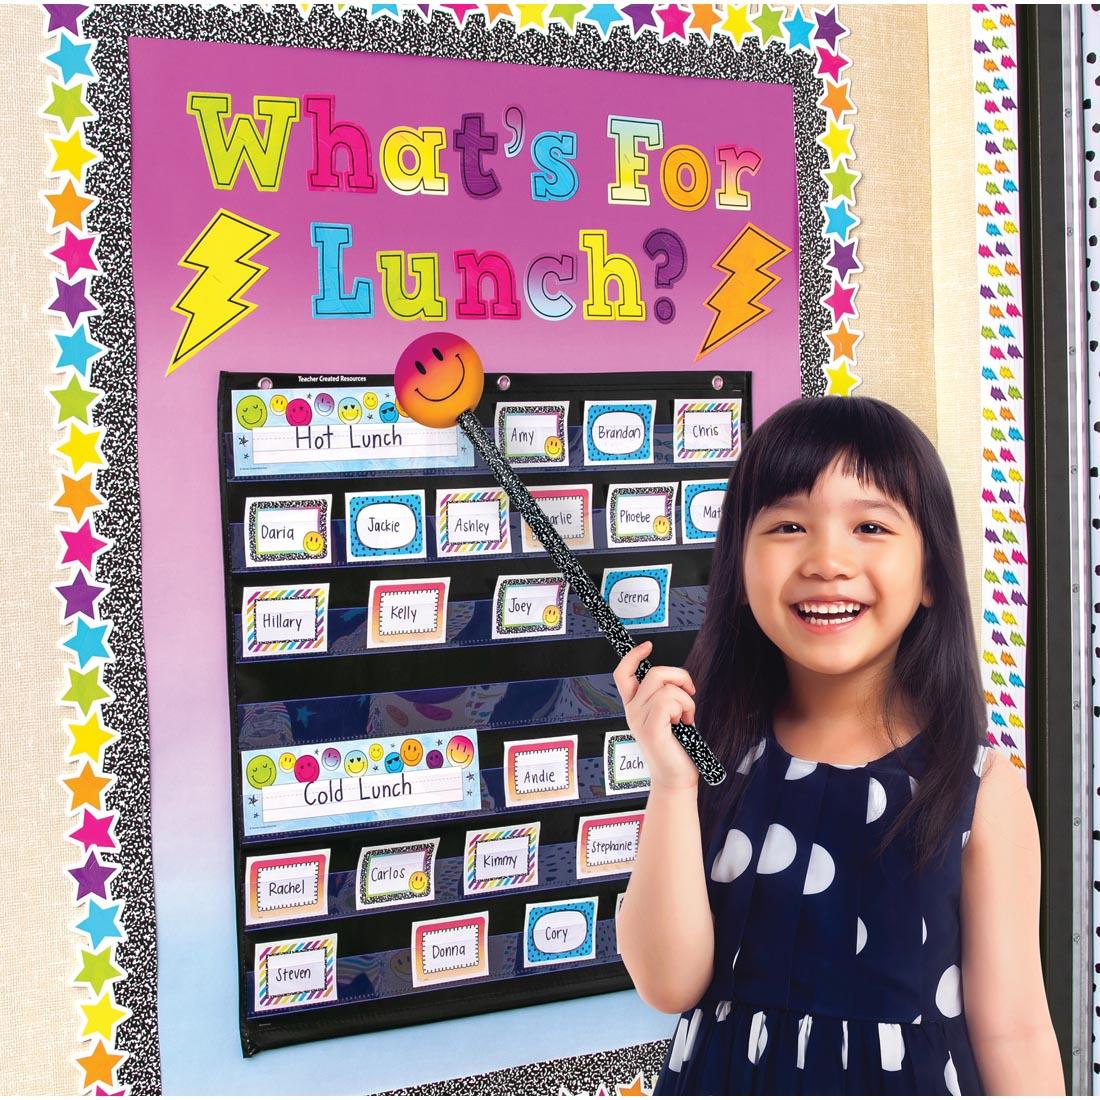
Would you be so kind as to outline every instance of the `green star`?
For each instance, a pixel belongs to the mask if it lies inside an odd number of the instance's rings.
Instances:
[[[91,116],[92,112],[83,101],[84,84],[78,83],[66,89],[57,83],[51,82],[53,98],[49,105],[43,109],[43,113],[58,118],[67,134],[72,129],[77,119]]]
[[[841,161],[833,171],[824,173],[824,178],[829,182],[831,198],[844,197],[854,201],[854,196],[852,190],[854,184],[859,177],[857,173],[848,170],[845,164]]]
[[[97,996],[101,994],[103,985],[122,976],[123,972],[113,965],[111,958],[113,945],[109,945],[99,952],[95,953],[82,950],[83,967],[73,980],[77,983],[85,983],[91,986]]]
[[[565,22],[571,32],[573,31],[576,18],[585,8],[585,4],[575,4],[559,3],[552,6],[549,13],[549,18],[560,18]]]
[[[108,698],[109,694],[99,682],[100,666],[96,666],[85,673],[80,672],[72,668],[68,669],[70,684],[69,690],[61,697],[63,701],[76,703],[84,714],[87,715],[97,701]]]
[[[69,384],[63,388],[50,390],[50,394],[58,404],[58,425],[63,424],[66,420],[75,419],[88,424],[88,407],[99,398],[100,394],[82,387],[75,373],[70,376]]]
[[[771,37],[783,38],[779,25],[780,18],[785,12],[781,9],[772,9],[765,5],[763,5],[760,13],[752,22],[760,29],[762,44],[766,46]]]

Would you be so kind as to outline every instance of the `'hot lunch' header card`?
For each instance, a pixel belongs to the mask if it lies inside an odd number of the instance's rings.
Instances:
[[[481,808],[481,793],[477,730],[466,729],[408,737],[365,738],[306,747],[250,750],[241,752],[243,816],[246,837],[452,813]]]
[[[393,386],[330,386],[320,380],[309,387],[232,390],[233,424],[233,469],[236,477],[270,476],[282,478],[290,475],[387,470],[469,467],[474,465],[473,445],[457,427],[441,429],[425,427],[408,417],[397,402]]]

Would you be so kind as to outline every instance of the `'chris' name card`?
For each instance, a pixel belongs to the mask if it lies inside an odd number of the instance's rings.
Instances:
[[[676,399],[674,403],[673,456],[675,462],[732,462],[740,456],[740,429],[741,399]]]

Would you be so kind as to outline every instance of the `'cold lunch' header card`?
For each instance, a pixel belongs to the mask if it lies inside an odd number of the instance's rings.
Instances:
[[[733,462],[740,455],[740,423],[741,399],[716,399],[712,400],[678,399],[674,403],[673,457],[675,462]]]
[[[449,587],[449,577],[391,581],[372,581],[369,588],[368,607],[368,647],[385,647],[439,644],[446,641],[447,598]]]
[[[585,402],[583,443],[585,465],[605,463],[624,464],[650,463],[654,462],[653,431],[655,401],[592,402]]]
[[[495,424],[497,446],[513,466],[569,466],[567,425],[568,401],[554,402],[501,402],[496,405]]]
[[[444,814],[481,808],[481,794],[477,731],[468,729],[408,737],[365,738],[306,747],[250,750],[241,752],[243,817],[246,837]]]
[[[248,498],[245,503],[244,526],[244,548],[246,567],[309,564],[327,564],[332,562],[330,528],[332,499],[330,495],[318,496],[296,496],[276,498]]]
[[[414,987],[468,979],[488,975],[488,910],[453,918],[421,921],[412,924],[412,975]]]
[[[233,469],[236,477],[285,477],[289,475],[409,469],[472,467],[475,459],[472,444],[456,427],[441,429],[424,427],[407,416],[398,404],[393,386],[334,386],[309,381],[309,387],[233,390]]]

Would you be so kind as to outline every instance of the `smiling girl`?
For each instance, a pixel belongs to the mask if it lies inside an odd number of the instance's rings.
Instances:
[[[624,656],[614,674],[628,720],[650,769],[651,786],[637,858],[617,921],[618,949],[641,997],[661,1011],[681,1013],[655,1092],[696,1094],[1065,1094],[1064,1079],[1043,985],[1038,938],[1040,856],[1035,816],[1022,776],[990,743],[955,507],[944,467],[929,440],[903,414],[876,399],[827,397],[796,401],[780,409],[751,436],[730,478],[714,552],[706,615],[684,669],[655,665],[639,684],[633,672],[652,647],[647,641]],[[728,769],[729,781],[707,788],[670,731],[671,723],[697,721]]]

